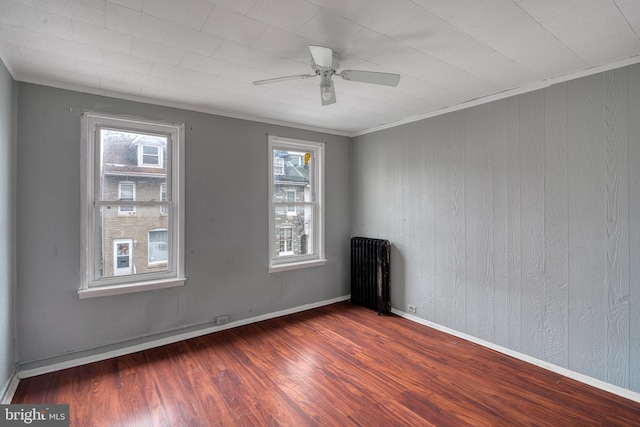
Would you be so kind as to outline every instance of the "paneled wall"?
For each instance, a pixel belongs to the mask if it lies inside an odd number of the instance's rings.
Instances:
[[[352,233],[358,235],[389,239],[392,243],[392,306],[404,312],[407,304],[415,305],[421,318],[640,393],[640,64],[555,85],[549,88],[355,138],[352,147]]]

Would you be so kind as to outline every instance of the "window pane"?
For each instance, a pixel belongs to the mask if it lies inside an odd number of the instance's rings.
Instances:
[[[293,215],[282,206],[282,210],[276,208],[275,216],[276,234],[278,238],[275,257],[280,258],[286,256],[291,256],[308,255],[313,254],[313,247],[311,237],[313,234],[313,206],[309,204],[307,205],[296,205]]]
[[[300,193],[309,192],[311,169],[312,162],[305,162],[305,152],[290,150],[278,150],[273,150],[274,162],[274,191],[273,196],[275,202],[281,202],[290,201],[291,197],[297,198],[296,193]],[[306,201],[310,201],[310,198],[305,198]]]
[[[310,238],[313,228],[312,220],[313,204],[288,204],[295,203],[312,202],[310,182],[311,163],[304,160],[306,152],[294,150],[275,150],[273,151],[274,159],[273,194],[275,205],[275,221],[277,241],[275,258],[280,258],[313,254]]]
[[[159,201],[161,196],[160,187],[161,183],[167,182],[167,169],[165,161],[168,139],[163,136],[107,129],[102,128],[100,132],[101,137],[100,146],[100,198],[104,201],[126,200],[147,201]],[[131,184],[117,186],[124,181]]]
[[[116,206],[107,205],[102,207],[99,216],[100,229],[99,240],[99,278],[155,272],[168,271],[168,234],[167,230],[169,222],[170,214],[160,214],[161,204],[148,206],[137,206],[134,216],[123,216]]]

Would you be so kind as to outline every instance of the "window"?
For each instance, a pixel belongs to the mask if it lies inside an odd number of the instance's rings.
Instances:
[[[147,134],[145,143],[161,144],[159,145],[144,145],[144,142],[138,140],[138,166],[155,167],[163,167],[163,156],[164,150],[163,148],[162,137],[154,137]]]
[[[182,199],[184,192],[184,126],[88,113],[82,115],[82,237],[85,248],[82,252],[82,282],[78,293],[81,298],[110,295],[183,285],[185,280],[183,262],[184,234],[184,209]]]
[[[293,228],[289,226],[285,226],[278,229],[279,239],[279,255],[293,255]]]
[[[120,182],[118,186],[118,200],[123,201],[135,201],[135,183],[131,182]],[[131,215],[135,214],[135,207],[130,205],[118,205],[118,214]]]
[[[314,142],[269,136],[269,221],[270,225],[269,270],[273,272],[324,264],[324,220],[323,197],[324,144]]]
[[[284,175],[284,159],[279,157],[273,159],[274,164],[273,165],[273,174],[276,175]]]
[[[292,190],[286,190],[287,202],[291,203],[292,204],[287,204],[287,213],[290,214],[295,214],[296,210],[295,202],[296,200],[296,190],[294,189]]]
[[[160,186],[160,199],[163,203],[167,201],[167,187],[166,183],[161,183]],[[168,212],[168,205],[164,204],[160,207],[161,214],[166,215]]]
[[[160,263],[168,261],[168,248],[167,229],[158,229],[149,231],[148,236],[148,263]]]

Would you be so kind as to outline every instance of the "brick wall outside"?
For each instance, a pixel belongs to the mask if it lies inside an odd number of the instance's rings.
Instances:
[[[114,267],[114,239],[133,239],[132,261],[136,273],[140,273],[165,270],[167,266],[167,262],[157,263],[148,263],[148,232],[155,229],[168,228],[168,215],[162,212],[160,206],[136,206],[134,214],[118,213],[118,206],[112,206],[103,210],[103,243],[102,247],[103,259],[103,275],[107,277],[113,275]],[[104,199],[118,200],[118,185],[120,181],[134,182],[136,186],[136,201],[160,201],[160,184],[166,180],[152,177],[124,177],[108,176],[102,186],[106,190]]]

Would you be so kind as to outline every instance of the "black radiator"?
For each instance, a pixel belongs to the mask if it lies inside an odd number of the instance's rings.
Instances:
[[[390,244],[388,240],[359,237],[352,237],[351,242],[351,302],[378,311],[378,314],[389,313],[391,308],[390,297]]]

